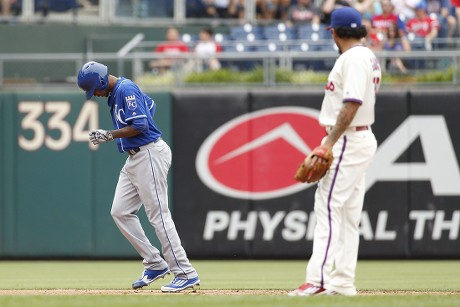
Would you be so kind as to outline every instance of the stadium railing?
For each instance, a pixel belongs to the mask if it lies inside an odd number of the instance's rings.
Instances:
[[[78,53],[0,54],[0,87],[4,89],[22,87],[50,87],[55,86],[66,87],[75,87],[75,75],[79,68],[88,60],[100,61],[108,64],[113,75],[122,75],[132,79],[136,79],[151,73],[147,64],[154,59],[171,58],[171,55],[160,53],[133,50],[129,51],[125,49],[123,53],[94,53],[90,54]],[[327,72],[337,57],[337,51],[315,51],[311,52],[286,48],[282,50],[245,52],[244,50],[237,50],[222,52],[217,55],[218,59],[225,64],[226,68],[232,71],[245,71],[260,67],[264,72],[264,79],[260,82],[260,86],[278,86],[276,79],[276,73],[277,69],[296,71],[310,70],[316,72]],[[377,52],[383,70],[385,71],[385,62],[394,57],[398,57],[406,61],[424,62],[423,66],[413,68],[411,73],[417,73],[425,71],[442,71],[446,69],[453,69],[452,79],[443,84],[454,86],[460,86],[459,66],[460,62],[460,50],[439,50],[435,52],[422,50],[409,52]],[[173,87],[187,86],[185,79],[187,75],[182,69],[173,72],[173,78],[169,84]],[[175,58],[185,61],[200,61],[200,58],[192,53],[176,55]],[[142,46],[150,46],[154,42],[144,42]],[[155,87],[155,82],[153,78],[150,86]],[[230,82],[225,86],[232,86]]]

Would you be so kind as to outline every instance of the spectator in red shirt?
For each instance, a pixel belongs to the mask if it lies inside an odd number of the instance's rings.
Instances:
[[[432,18],[427,14],[426,9],[426,4],[423,3],[418,5],[415,10],[415,17],[409,20],[406,25],[407,31],[415,34],[417,37],[425,39],[425,50],[432,50],[432,40],[438,36],[439,24],[436,18]]]
[[[369,48],[374,51],[380,51],[383,49],[384,37],[385,39],[384,34],[378,31],[374,28],[372,28],[371,21],[367,19],[362,19],[362,23],[366,28],[367,32],[367,36],[363,39],[363,43]]]
[[[394,7],[390,0],[382,0],[381,2],[382,10],[382,14],[374,15],[371,20],[372,22],[372,27],[385,34],[387,30],[392,24],[397,24],[400,34],[404,34],[405,28],[404,22],[399,18],[397,14],[394,13]]]
[[[411,48],[406,36],[406,30],[404,22],[394,13],[394,7],[391,0],[382,0],[381,3],[382,10],[382,14],[376,15],[371,18],[372,28],[377,30],[380,33],[385,36],[387,35],[387,30],[394,24],[396,24],[398,29],[398,36],[400,37],[402,45],[404,50],[409,51]]]
[[[159,53],[164,53],[172,56],[180,54],[189,52],[189,47],[180,38],[180,34],[177,28],[173,27],[167,28],[166,37],[166,41],[159,44],[155,48],[154,52]],[[182,65],[184,61],[179,58],[169,57],[167,58],[161,58],[150,62],[150,68],[156,73],[163,73],[169,69],[178,68]]]

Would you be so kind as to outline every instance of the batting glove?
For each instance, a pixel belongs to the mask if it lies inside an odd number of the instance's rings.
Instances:
[[[89,140],[91,141],[93,145],[98,145],[98,144],[106,142],[111,141],[113,140],[113,136],[111,132],[112,131],[101,130],[103,129],[100,129],[90,132],[89,136]]]

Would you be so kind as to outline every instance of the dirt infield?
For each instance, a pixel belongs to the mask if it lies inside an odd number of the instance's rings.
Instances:
[[[73,289],[54,289],[50,290],[0,290],[0,296],[7,295],[17,296],[26,295],[207,295],[211,296],[216,295],[287,295],[288,290],[213,290],[199,289],[196,291],[185,291],[178,293],[163,293],[159,290],[95,290]],[[358,296],[387,295],[460,295],[460,291],[417,291],[395,290],[367,290],[358,292]]]

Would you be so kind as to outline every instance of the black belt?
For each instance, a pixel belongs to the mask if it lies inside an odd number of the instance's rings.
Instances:
[[[140,151],[142,149],[139,147],[135,147],[137,148],[133,148],[126,151],[129,155],[134,155]],[[158,138],[157,139],[153,141],[153,143],[157,143],[159,141],[163,139],[160,137]]]
[[[131,149],[126,152],[130,155],[134,155],[141,150],[139,149],[141,148],[138,147]]]

